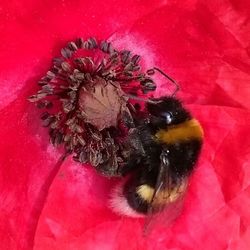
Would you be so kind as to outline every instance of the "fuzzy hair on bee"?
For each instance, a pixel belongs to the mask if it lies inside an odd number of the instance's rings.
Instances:
[[[132,217],[139,217],[160,212],[165,208],[177,202],[182,198],[187,188],[188,178],[192,172],[198,159],[201,150],[203,138],[203,130],[200,124],[181,103],[176,97],[163,97],[156,99],[150,99],[146,104],[146,110],[149,114],[144,118],[138,118],[135,122],[135,127],[129,129],[129,134],[125,143],[129,156],[126,163],[119,170],[126,180],[116,186],[112,193],[110,201],[110,206],[115,212]]]

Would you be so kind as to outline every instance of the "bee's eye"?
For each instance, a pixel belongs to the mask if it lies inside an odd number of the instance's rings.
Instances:
[[[162,117],[164,117],[167,124],[170,124],[173,120],[173,116],[172,112],[166,112],[162,114]]]

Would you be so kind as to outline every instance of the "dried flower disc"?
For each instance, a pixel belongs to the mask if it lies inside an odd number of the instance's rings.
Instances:
[[[141,68],[139,55],[133,55],[131,51],[125,50],[121,51],[115,50],[111,43],[104,41],[97,42],[95,38],[90,38],[85,41],[81,38],[73,42],[69,42],[67,46],[61,49],[61,57],[53,59],[53,65],[46,75],[37,83],[40,87],[37,93],[29,97],[30,102],[34,102],[42,112],[41,117],[43,126],[48,127],[51,142],[56,146],[62,144],[67,154],[73,154],[73,159],[82,163],[90,163],[99,171],[104,174],[113,176],[117,174],[117,170],[119,166],[123,161],[122,146],[122,137],[126,136],[122,124],[128,124],[133,127],[133,118],[136,114],[136,110],[128,102],[127,94],[135,94],[139,91],[142,93],[154,90],[156,85],[150,76],[153,72],[144,73]]]

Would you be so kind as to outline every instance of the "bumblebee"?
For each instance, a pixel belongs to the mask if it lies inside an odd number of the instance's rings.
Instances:
[[[127,148],[127,163],[120,168],[121,175],[126,176],[124,180],[114,188],[111,196],[110,205],[115,212],[132,217],[142,217],[151,213],[155,213],[161,211],[167,206],[179,201],[184,194],[187,187],[188,178],[194,168],[199,156],[201,150],[203,138],[203,130],[199,122],[191,116],[190,112],[185,108],[179,100],[174,97],[163,97],[156,99],[150,99],[145,106],[147,113],[146,117],[139,117],[135,122],[135,127],[129,129],[129,134],[124,144]]]

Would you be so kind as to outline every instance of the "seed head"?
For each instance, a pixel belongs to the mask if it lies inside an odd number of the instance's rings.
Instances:
[[[49,128],[50,142],[56,146],[62,144],[68,154],[73,154],[73,159],[79,162],[92,164],[97,170],[106,175],[112,176],[117,175],[119,164],[122,164],[124,159],[122,151],[122,141],[126,134],[125,125],[133,126],[133,119],[136,115],[137,110],[128,101],[127,94],[145,93],[155,90],[156,85],[150,76],[154,73],[152,70],[145,73],[141,70],[139,55],[133,55],[131,51],[125,50],[119,51],[115,49],[110,42],[104,41],[99,42],[94,38],[89,38],[86,41],[81,38],[69,43],[66,47],[61,49],[61,57],[53,58],[53,65],[47,73],[38,83],[40,87],[37,93],[29,97],[29,102],[34,102],[39,109],[43,110],[41,115],[42,125]]]

